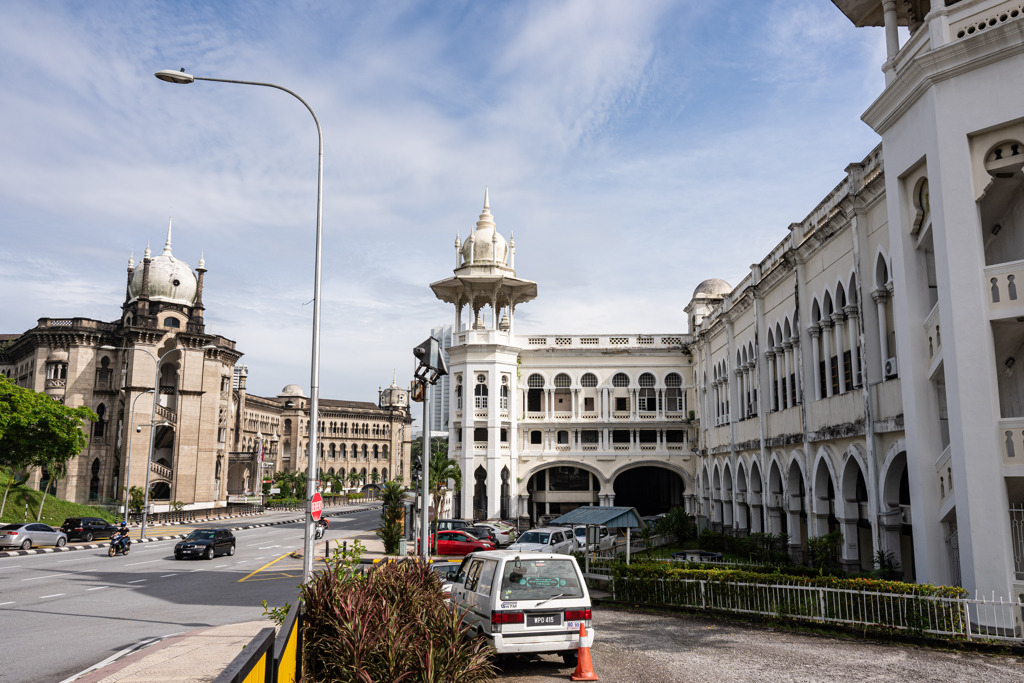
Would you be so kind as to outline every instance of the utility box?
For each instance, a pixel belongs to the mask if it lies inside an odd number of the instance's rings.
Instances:
[[[408,553],[408,543],[407,538],[403,537],[399,539],[398,552],[399,556],[406,556]]]

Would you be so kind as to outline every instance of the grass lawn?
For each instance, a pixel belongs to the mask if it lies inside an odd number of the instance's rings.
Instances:
[[[7,499],[0,522],[5,523],[36,521],[36,517],[42,497],[42,492],[28,487],[12,485],[7,492]],[[101,507],[79,504],[63,500],[47,494],[41,517],[37,520],[58,528],[67,517],[86,516],[100,517],[109,521],[115,521],[114,514]],[[8,484],[9,474],[5,471],[0,470],[0,500]],[[26,517],[26,502],[27,504],[27,520]]]

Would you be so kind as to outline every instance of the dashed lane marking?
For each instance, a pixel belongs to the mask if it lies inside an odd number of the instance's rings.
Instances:
[[[0,606],[10,605],[11,604],[15,604],[15,601],[10,601],[8,602],[0,603]]]
[[[99,587],[88,588],[87,591],[101,590],[102,589],[108,588],[108,586],[97,586]]]
[[[53,595],[40,596],[39,600],[40,599],[44,599],[58,597],[64,596],[66,594],[51,594]]]
[[[22,581],[29,581],[50,578],[54,578],[71,575],[73,573],[62,573],[60,574],[50,574],[22,579]]]
[[[127,582],[129,584],[134,584],[144,582],[147,580],[145,579],[138,579],[140,580],[136,580]]]

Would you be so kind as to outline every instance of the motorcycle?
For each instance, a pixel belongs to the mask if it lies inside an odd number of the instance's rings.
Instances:
[[[125,534],[115,534],[111,539],[110,545],[108,549],[108,556],[112,557],[119,553],[126,555],[129,554],[131,545],[131,540],[126,532]]]
[[[323,518],[316,523],[314,535],[314,540],[320,540],[324,536],[329,524],[326,518]]]

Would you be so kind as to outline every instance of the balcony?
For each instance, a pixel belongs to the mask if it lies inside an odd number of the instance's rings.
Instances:
[[[1024,259],[986,267],[984,271],[985,287],[988,303],[988,316],[990,320],[1014,318],[1024,315],[1024,292],[1018,291],[1019,284],[1024,283]]]
[[[177,421],[176,411],[159,404],[156,404],[155,409],[156,415],[165,420],[175,425]]]
[[[151,462],[151,472],[156,475],[168,479],[172,479],[172,469],[160,463],[156,462]]]

